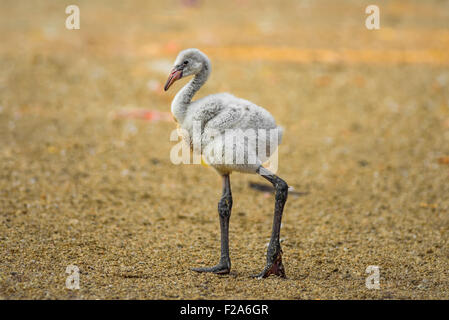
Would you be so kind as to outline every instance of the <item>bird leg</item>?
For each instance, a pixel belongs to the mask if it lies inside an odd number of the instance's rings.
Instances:
[[[232,198],[229,173],[228,175],[223,175],[223,189],[222,196],[218,204],[218,210],[220,222],[221,236],[221,255],[220,262],[216,266],[203,268],[195,268],[191,270],[199,272],[209,272],[217,274],[229,274],[231,267],[231,263],[229,255],[229,221],[231,213],[232,205]]]
[[[271,237],[267,252],[267,264],[261,273],[255,276],[257,279],[265,278],[272,274],[285,278],[286,277],[284,267],[282,261],[282,250],[280,244],[280,233],[281,221],[284,207],[288,194],[288,186],[286,182],[277,176],[261,166],[258,170],[257,173],[272,183],[275,189],[275,202],[274,217]]]

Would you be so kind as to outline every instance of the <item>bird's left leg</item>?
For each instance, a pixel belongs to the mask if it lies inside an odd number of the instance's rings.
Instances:
[[[280,235],[281,221],[284,207],[288,194],[288,186],[286,182],[279,177],[263,167],[261,165],[257,172],[263,177],[272,183],[275,190],[275,202],[274,217],[271,238],[268,246],[267,255],[267,262],[265,267],[261,273],[254,277],[260,278],[265,278],[272,274],[285,278],[285,272],[282,260],[282,251],[280,243]]]
[[[229,222],[231,213],[232,205],[232,198],[229,173],[223,176],[223,191],[222,196],[218,204],[218,210],[220,222],[221,236],[221,256],[220,261],[217,266],[202,268],[195,268],[191,270],[201,272],[209,272],[219,274],[229,274],[231,267],[231,263],[229,253]]]

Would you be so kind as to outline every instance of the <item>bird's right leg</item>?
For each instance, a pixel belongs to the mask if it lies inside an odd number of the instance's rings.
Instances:
[[[202,268],[194,268],[191,270],[198,272],[209,272],[219,274],[229,274],[231,267],[231,263],[229,253],[229,221],[231,213],[232,205],[232,197],[230,183],[230,179],[229,174],[223,176],[223,191],[222,196],[218,204],[218,210],[220,222],[221,236],[221,256],[220,261],[217,266]]]

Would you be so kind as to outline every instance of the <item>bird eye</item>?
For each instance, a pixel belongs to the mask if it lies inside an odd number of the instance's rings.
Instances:
[[[186,59],[183,63],[185,65],[187,65],[189,63]]]

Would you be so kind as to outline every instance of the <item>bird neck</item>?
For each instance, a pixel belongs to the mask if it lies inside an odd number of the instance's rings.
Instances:
[[[174,116],[178,122],[182,124],[186,114],[188,107],[191,103],[192,98],[207,80],[210,73],[210,66],[206,64],[201,71],[195,75],[193,79],[188,82],[176,95],[172,103],[171,110]]]

